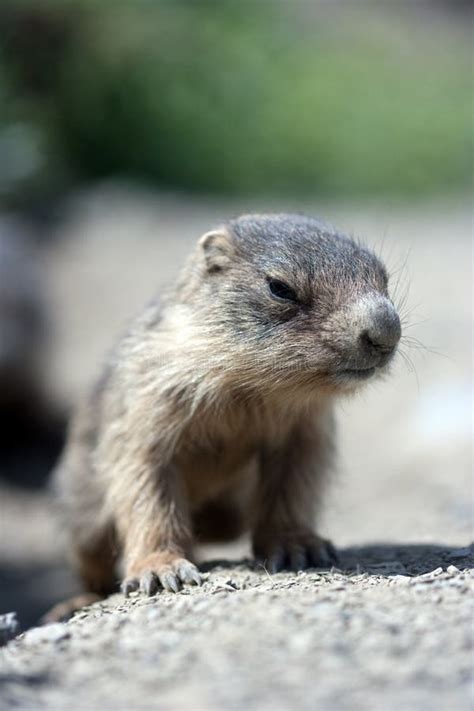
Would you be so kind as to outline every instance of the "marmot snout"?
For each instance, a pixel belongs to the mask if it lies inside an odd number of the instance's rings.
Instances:
[[[360,387],[361,383],[386,370],[400,340],[400,321],[388,294],[387,270],[372,252],[315,220],[295,215],[250,215],[233,220],[202,237],[174,288],[143,311],[113,352],[96,387],[79,408],[71,425],[68,443],[55,477],[65,511],[74,561],[88,591],[104,594],[114,586],[117,562],[122,561],[125,593],[139,589],[150,595],[160,588],[176,591],[185,583],[200,583],[199,573],[193,562],[193,545],[201,534],[218,539],[250,529],[254,553],[271,570],[331,564],[335,550],[314,531],[322,483],[330,469],[334,445],[333,408],[336,396]]]
[[[391,301],[385,296],[377,292],[372,292],[350,303],[341,313],[336,313],[332,321],[333,333],[332,344],[338,343],[340,360],[333,372],[336,381],[340,384],[344,383],[348,386],[360,379],[366,379],[376,374],[385,372],[395,352],[401,336],[401,326],[399,317]]]

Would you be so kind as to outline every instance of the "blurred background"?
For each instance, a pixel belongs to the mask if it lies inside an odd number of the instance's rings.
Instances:
[[[76,588],[63,560],[45,482],[62,444],[69,408],[89,384],[120,325],[161,285],[173,278],[195,238],[221,219],[249,210],[301,211],[321,216],[374,247],[387,262],[406,326],[406,340],[392,379],[341,407],[341,458],[322,526],[340,547],[378,542],[465,544],[472,539],[472,300],[472,123],[473,117],[472,6],[460,0],[422,2],[213,0],[120,0],[110,3],[79,0],[1,0],[0,17],[0,613],[17,609],[23,626],[34,623],[47,607]]]

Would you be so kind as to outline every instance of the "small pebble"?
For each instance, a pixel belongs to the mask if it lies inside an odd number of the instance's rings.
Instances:
[[[408,584],[412,578],[410,576],[398,574],[396,575],[390,576],[390,580],[401,584]]]
[[[457,567],[453,565],[449,565],[446,570],[447,573],[454,574],[459,573],[460,571]]]
[[[10,612],[0,616],[0,646],[7,644],[7,642],[14,638],[19,632],[19,624],[17,619],[16,612]]]
[[[231,585],[225,583],[220,585],[213,590],[212,589],[212,594],[224,593],[225,592],[235,592],[236,588]]]
[[[444,572],[442,567],[439,567],[429,572],[415,577],[414,580],[418,581],[423,580],[429,580],[443,573]]]
[[[37,627],[30,630],[25,634],[24,641],[27,644],[33,644],[51,642],[55,643],[61,641],[70,637],[70,632],[64,623],[56,623],[54,624],[46,625],[41,627]]]

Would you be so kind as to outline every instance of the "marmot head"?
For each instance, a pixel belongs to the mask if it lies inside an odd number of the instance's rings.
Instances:
[[[388,279],[385,267],[371,251],[345,236],[332,231],[317,220],[295,215],[244,215],[201,237],[198,247],[199,279],[195,286],[204,319],[202,326],[216,336],[215,347],[225,367],[240,374],[242,382],[257,384],[261,382],[291,386],[328,386],[332,389],[348,390],[386,370],[395,353],[401,334],[400,319],[388,294]]]

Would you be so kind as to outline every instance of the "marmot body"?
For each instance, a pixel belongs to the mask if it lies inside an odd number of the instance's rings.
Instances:
[[[246,215],[202,236],[175,287],[145,309],[113,352],[96,387],[77,411],[55,479],[63,507],[75,563],[87,590],[103,595],[113,589],[119,575],[116,565],[122,561],[124,592],[140,589],[150,595],[160,588],[177,591],[183,583],[200,583],[199,573],[192,561],[195,540],[229,538],[250,529],[255,553],[272,572],[286,567],[301,568],[330,563],[335,551],[314,530],[317,505],[333,452],[333,404],[338,395],[350,392],[387,369],[400,337],[400,320],[388,296],[386,270],[373,253],[315,220],[295,215]]]

